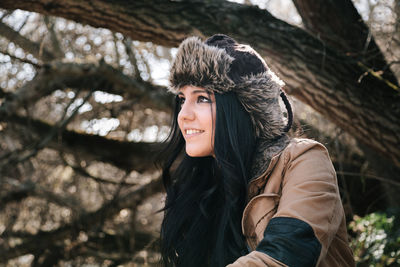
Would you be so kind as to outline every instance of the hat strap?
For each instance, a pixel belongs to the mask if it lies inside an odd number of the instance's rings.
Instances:
[[[288,132],[290,129],[292,125],[293,119],[293,115],[292,108],[285,92],[281,89],[280,95],[284,103],[288,113],[288,122],[285,128],[284,127],[284,132]]]

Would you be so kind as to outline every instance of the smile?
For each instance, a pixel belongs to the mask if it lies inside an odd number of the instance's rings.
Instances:
[[[190,129],[186,129],[185,131],[185,135],[192,135],[204,132],[204,130]]]

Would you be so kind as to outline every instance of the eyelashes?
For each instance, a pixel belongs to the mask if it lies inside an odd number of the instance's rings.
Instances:
[[[202,103],[211,103],[211,100],[208,98],[203,96],[199,96],[197,99],[197,102]]]
[[[202,96],[198,96],[196,102],[197,103],[210,103],[212,102],[208,97]],[[178,102],[179,106],[182,106],[184,104],[185,100],[185,98],[183,97],[178,97]]]

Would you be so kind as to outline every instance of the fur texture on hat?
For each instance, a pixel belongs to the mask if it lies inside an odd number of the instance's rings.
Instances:
[[[245,47],[258,56],[265,66],[267,71],[253,75],[248,75],[241,77],[240,81],[235,83],[228,75],[231,65],[235,58],[228,54],[225,49],[205,44],[199,37],[189,37],[180,44],[176,57],[171,67],[169,80],[170,84],[169,91],[177,95],[180,88],[189,85],[204,88],[211,92],[216,92],[221,94],[231,91],[235,92],[239,100],[245,109],[250,115],[257,137],[264,139],[271,140],[283,135],[285,126],[284,117],[278,101],[281,91],[282,83],[277,77],[267,66],[263,60],[251,47],[241,45],[241,47]]]

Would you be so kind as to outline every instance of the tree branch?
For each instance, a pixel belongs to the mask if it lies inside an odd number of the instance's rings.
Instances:
[[[5,51],[0,51],[1,54],[8,55],[11,59],[25,63],[27,63],[32,65],[37,69],[41,68],[42,67],[41,65],[34,62],[30,60],[24,58],[20,58],[13,55]]]
[[[138,81],[141,81],[142,79],[140,75],[140,70],[139,70],[137,62],[134,51],[132,47],[132,42],[131,38],[127,37],[124,37],[123,41],[125,48],[125,50],[128,56],[130,63],[134,69],[134,73],[135,77]]]
[[[40,48],[40,44],[36,43],[21,35],[16,31],[4,23],[0,22],[0,35],[6,38],[10,41],[21,47],[21,48],[30,53],[34,56],[39,59],[41,59],[44,61],[50,61],[54,59],[55,58],[53,54],[46,49],[42,49],[42,53],[41,55]]]
[[[62,117],[58,123],[53,127],[50,130],[45,136],[45,137],[36,143],[21,151],[17,151],[20,153],[12,153],[6,157],[1,157],[5,159],[0,163],[0,171],[5,167],[15,165],[24,161],[34,156],[50,142],[55,137],[57,133],[65,128],[78,112],[78,111],[86,102],[92,95],[93,91],[90,91],[87,95],[83,100],[81,104],[74,109],[71,115],[65,118],[70,106],[72,105],[73,101],[68,105]]]
[[[35,251],[40,251],[46,248],[50,244],[62,244],[65,239],[75,240],[80,230],[85,231],[97,227],[102,218],[111,218],[122,209],[139,205],[143,201],[150,196],[162,190],[162,180],[158,178],[145,185],[141,186],[134,190],[126,193],[113,201],[105,204],[101,208],[96,211],[84,214],[81,215],[78,219],[55,230],[46,232],[45,231],[41,231],[30,238],[26,238],[23,243],[10,248],[0,247],[0,262],[5,262],[13,258],[30,253],[34,254]],[[38,240],[42,241],[39,243],[36,241]]]
[[[45,64],[33,79],[17,90],[8,100],[3,102],[0,106],[0,121],[4,120],[7,116],[15,113],[17,109],[23,105],[34,102],[58,89],[69,88],[86,89],[91,88],[115,94],[119,94],[129,98],[135,98],[143,104],[160,110],[166,109],[170,109],[172,96],[166,92],[166,89],[160,86],[156,86],[143,81],[138,81],[131,78],[102,61],[95,63],[85,63],[83,64],[73,63],[53,62],[49,64]]]
[[[63,196],[54,193],[33,182],[29,180],[22,184],[14,185],[12,186],[15,188],[10,190],[10,192],[6,195],[1,197],[0,202],[0,212],[6,207],[6,205],[12,202],[18,202],[30,196],[34,196],[40,198],[45,199],[49,202],[54,203],[60,206],[67,207],[78,214],[84,212],[80,208],[80,204],[71,196]],[[14,184],[17,181],[13,181],[13,185]]]
[[[119,182],[109,180],[94,176],[89,173],[88,172],[85,168],[78,166],[80,165],[75,165],[68,163],[62,156],[63,163],[70,167],[77,173],[85,177],[87,177],[99,183],[108,184],[118,185],[127,186],[134,186],[138,184],[126,182],[125,181]]]
[[[382,78],[386,79],[391,83],[397,85],[397,81],[393,73],[387,68],[387,63],[384,57],[371,34],[369,29],[350,0],[340,0],[324,2],[307,0],[293,0],[294,3],[300,15],[307,30],[322,40],[328,45],[333,47],[357,59],[370,68],[377,70],[387,70],[382,74]]]
[[[52,44],[53,50],[56,58],[64,58],[65,53],[62,51],[61,46],[58,39],[57,35],[54,29],[54,23],[53,19],[48,16],[44,16],[44,21],[46,26],[48,30],[50,35],[50,39]]]
[[[57,137],[50,140],[47,147],[61,151],[74,154],[78,153],[82,157],[88,160],[96,160],[110,163],[124,170],[135,170],[139,172],[153,170],[155,169],[153,157],[154,157],[154,152],[159,150],[159,144],[155,143],[138,143],[123,141],[112,140],[101,136],[81,133],[65,129],[58,133]],[[31,127],[29,130],[39,136],[47,134],[55,126],[42,121],[31,119],[30,122]],[[10,122],[17,123],[22,126],[28,127],[28,118],[15,115],[8,118]]]

